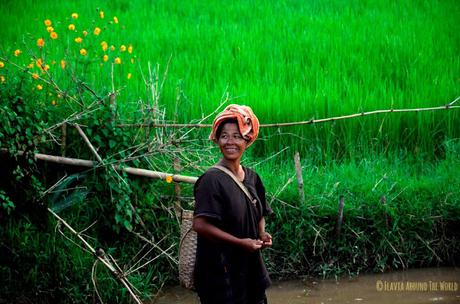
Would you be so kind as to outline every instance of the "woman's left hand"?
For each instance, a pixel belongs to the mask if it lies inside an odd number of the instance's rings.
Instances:
[[[261,232],[259,236],[261,241],[263,242],[262,247],[262,248],[271,247],[272,245],[272,237],[269,233],[265,232]]]

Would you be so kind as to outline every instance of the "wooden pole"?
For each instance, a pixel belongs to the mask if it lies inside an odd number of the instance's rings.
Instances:
[[[299,152],[296,152],[294,156],[295,167],[297,179],[298,187],[300,202],[303,203],[304,203],[305,199],[304,189],[304,185],[303,181],[301,165]]]
[[[390,224],[389,223],[389,217],[386,211],[387,210],[384,210],[385,224],[387,229],[389,229]],[[386,196],[384,195],[382,195],[380,199],[381,204],[385,207],[386,205],[387,199],[386,201]]]
[[[175,209],[176,217],[179,218],[180,218],[181,210],[181,204],[180,200],[181,194],[181,190],[180,183],[176,182],[174,182],[175,198]],[[173,168],[175,173],[180,172],[181,169],[180,160],[179,158],[175,157],[173,161]]]
[[[337,239],[340,235],[340,234],[343,218],[344,200],[344,196],[342,194],[339,199],[338,215],[337,218],[335,229],[335,235]]]
[[[61,127],[61,134],[62,132],[61,139],[61,156],[64,157],[65,157],[66,152],[66,148],[67,132],[67,125],[65,122]]]

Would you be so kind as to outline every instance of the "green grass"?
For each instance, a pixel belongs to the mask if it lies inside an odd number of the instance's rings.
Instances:
[[[41,1],[39,5],[33,1],[8,1],[1,7],[3,36],[0,46],[3,51],[11,53],[19,44],[25,33],[46,36],[43,20],[49,19],[63,22],[57,28],[58,33],[64,33],[72,11],[80,14],[77,24],[105,24],[115,15],[120,19],[119,27],[109,26],[100,37],[117,46],[132,43],[141,68],[146,73],[148,61],[160,64],[162,72],[171,57],[167,79],[160,102],[166,109],[168,119],[174,119],[177,87],[182,90],[178,121],[187,122],[201,118],[216,108],[224,92],[228,91],[237,103],[251,105],[264,123],[307,120],[386,108],[409,108],[444,105],[459,95],[460,49],[460,27],[457,21],[460,17],[460,5],[455,1],[427,1],[423,2],[401,1],[390,3],[383,1],[333,1],[326,4],[320,1],[298,2],[237,1],[223,5],[218,1],[191,1],[187,2],[163,1],[120,1],[109,3],[98,1],[67,2],[59,5],[52,1]],[[262,131],[264,135],[273,136],[271,140],[259,145],[260,154],[279,150],[279,146],[289,146],[308,152],[308,146],[317,145],[323,149],[323,158],[332,159],[339,155],[352,157],[369,151],[408,148],[413,152],[421,149],[432,155],[439,155],[437,148],[445,139],[459,136],[459,110],[436,113],[404,114],[391,114],[320,126],[285,128],[280,132],[291,132],[305,139],[304,143],[296,138],[281,138],[274,129]],[[140,96],[145,100],[143,83],[138,69],[134,67],[122,67],[118,76],[121,86],[128,71],[134,74],[119,99],[120,108],[127,117]],[[111,88],[108,69],[101,70],[97,67],[81,75],[103,93]],[[97,7],[105,11],[104,21],[98,17]],[[64,52],[57,41],[52,52]],[[100,47],[94,42],[93,48]]]

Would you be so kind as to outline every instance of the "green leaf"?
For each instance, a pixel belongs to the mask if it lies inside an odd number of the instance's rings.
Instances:
[[[109,147],[112,148],[116,146],[117,144],[118,143],[114,140],[110,139],[109,142]]]

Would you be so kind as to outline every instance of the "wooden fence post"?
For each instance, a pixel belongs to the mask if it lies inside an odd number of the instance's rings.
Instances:
[[[180,218],[181,214],[181,190],[180,183],[176,181],[174,182],[175,198],[175,211],[177,218]],[[173,161],[173,165],[174,173],[180,173],[181,167],[179,158],[175,157]]]
[[[385,224],[387,229],[388,229],[390,225],[389,222],[389,217],[386,211],[387,210],[384,210]],[[386,201],[386,196],[384,195],[382,195],[380,199],[380,203],[385,207],[386,205],[387,199]]]
[[[65,157],[66,153],[66,149],[67,131],[67,123],[63,123],[61,127],[61,156],[64,157]]]
[[[340,235],[341,228],[343,219],[344,199],[344,197],[342,194],[339,199],[338,215],[337,217],[335,229],[335,235],[337,239]]]
[[[305,198],[303,183],[302,171],[301,167],[300,158],[299,152],[296,152],[294,156],[295,168],[297,177],[298,187],[300,202],[304,204]]]

